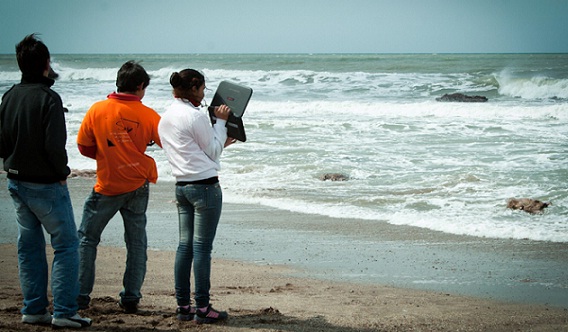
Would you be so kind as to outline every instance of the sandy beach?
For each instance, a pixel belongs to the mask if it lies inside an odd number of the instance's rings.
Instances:
[[[174,251],[177,244],[177,220],[171,182],[151,186],[151,198],[148,210],[149,262],[139,314],[131,315],[123,314],[117,305],[125,259],[120,218],[115,218],[104,231],[97,261],[97,276],[91,308],[80,313],[93,319],[92,331],[429,331],[568,331],[567,244],[483,239],[450,235],[408,227],[370,224],[363,221],[337,219],[295,213],[259,206],[225,204],[215,247],[212,280],[212,305],[229,312],[231,318],[224,324],[205,326],[176,321],[173,282]],[[12,203],[7,192],[5,174],[0,177],[0,331],[43,331],[51,328],[24,325],[20,323],[21,294],[17,274],[16,240],[17,234]],[[77,223],[80,223],[83,201],[92,187],[93,179],[73,178],[68,180]],[[383,273],[364,273],[375,268]]]

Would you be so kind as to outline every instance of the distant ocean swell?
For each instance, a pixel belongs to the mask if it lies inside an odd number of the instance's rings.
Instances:
[[[469,74],[454,74],[448,75],[407,73],[403,74],[389,73],[372,73],[354,72],[342,73],[302,71],[249,71],[202,69],[208,79],[215,83],[226,80],[249,85],[254,84],[259,96],[265,98],[288,95],[294,92],[299,99],[322,98],[346,99],[361,97],[358,99],[394,99],[398,97],[400,101],[417,100],[436,97],[444,93],[452,93],[460,90],[486,96],[491,99],[502,97],[520,98],[524,100],[544,100],[553,99],[568,100],[568,78],[553,78],[539,75],[532,77],[514,77],[506,70],[486,76],[473,76]],[[59,81],[69,83],[95,84],[108,83],[108,87],[112,89],[116,78],[116,68],[95,68],[77,69],[65,68],[56,64],[54,66],[60,75]],[[153,85],[167,83],[172,73],[180,68],[166,67],[155,71],[149,71]],[[18,83],[21,73],[15,72],[0,72],[0,82]]]

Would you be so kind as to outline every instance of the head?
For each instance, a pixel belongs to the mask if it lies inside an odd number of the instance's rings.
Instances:
[[[141,90],[144,91],[150,82],[150,78],[144,68],[139,64],[132,60],[122,65],[117,74],[116,84],[117,88],[117,92],[128,93],[136,94],[136,92]]]
[[[36,37],[36,34],[32,34],[25,37],[21,42],[16,45],[16,54],[18,65],[23,75],[30,76],[46,76],[49,71],[50,65],[50,54],[47,46]]]
[[[187,99],[191,101],[195,104],[200,104],[204,97],[205,81],[204,75],[197,71],[192,69],[185,69],[179,72],[174,72],[170,77],[170,83],[173,88],[173,93],[175,97],[179,98],[183,98]]]

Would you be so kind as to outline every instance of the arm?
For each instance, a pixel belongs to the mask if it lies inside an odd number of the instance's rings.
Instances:
[[[2,101],[0,103],[0,158],[6,158],[11,153],[11,149],[8,148],[8,146],[7,139],[3,137],[9,133],[5,130],[7,129],[2,129],[6,124],[5,116],[6,112],[6,104],[8,104],[4,101],[4,97],[13,89],[13,85],[2,97]]]
[[[66,148],[67,134],[63,107],[61,101],[56,94],[52,94],[50,102],[46,105],[47,109],[42,120],[44,125],[45,135],[44,148],[48,153],[48,157],[56,172],[61,180],[65,180],[70,173],[70,170],[68,166],[68,158]]]
[[[155,113],[153,130],[152,133],[152,141],[157,144],[161,149],[162,147],[162,145],[160,137],[158,131],[158,126],[161,119],[161,116],[157,113]]]
[[[217,117],[217,121],[213,126],[213,130],[210,129],[209,120],[206,125],[204,124],[199,124],[196,129],[198,141],[197,141],[200,147],[207,155],[211,159],[215,161],[218,160],[224,148],[231,144],[227,144],[228,139],[227,136],[226,122],[229,116],[230,109],[227,105],[222,105],[215,108],[215,116]]]
[[[2,121],[0,118],[0,158],[6,158],[8,155],[7,150],[4,146],[4,142],[2,132]],[[0,114],[2,113],[0,110]]]
[[[78,143],[78,148],[80,153],[84,156],[94,159],[96,159],[96,155],[97,147],[96,145],[92,146],[87,146],[79,144]]]
[[[195,123],[193,128],[195,141],[203,152],[213,161],[217,161],[222,153],[227,136],[225,125],[226,121],[218,118],[216,123],[212,129],[208,118],[204,117]]]
[[[96,141],[92,134],[91,128],[91,124],[90,109],[85,115],[79,129],[77,136],[77,144],[79,151],[82,155],[92,159],[96,159],[96,154],[97,150]]]

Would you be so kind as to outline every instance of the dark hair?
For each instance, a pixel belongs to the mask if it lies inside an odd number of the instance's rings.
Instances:
[[[23,40],[16,45],[16,54],[18,65],[23,75],[42,76],[48,65],[50,58],[50,54],[47,46],[36,37],[36,34],[31,34],[26,36]]]
[[[192,69],[185,69],[179,72],[172,73],[170,77],[170,83],[173,88],[175,97],[190,99],[192,95],[192,88],[194,87],[199,88],[205,83],[205,79],[203,74],[196,70]]]
[[[135,61],[131,60],[122,65],[117,74],[116,84],[118,92],[133,92],[137,91],[139,85],[143,83],[143,88],[146,88],[150,82],[150,78],[145,69],[139,64]]]

